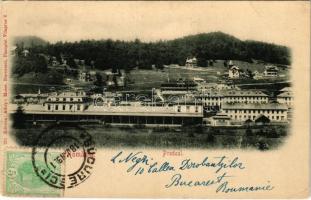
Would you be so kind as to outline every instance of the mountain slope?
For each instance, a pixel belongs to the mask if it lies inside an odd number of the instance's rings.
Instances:
[[[48,44],[48,42],[39,37],[35,36],[18,36],[14,38],[13,43],[15,45],[23,45],[24,48],[29,48],[33,46],[44,46]]]

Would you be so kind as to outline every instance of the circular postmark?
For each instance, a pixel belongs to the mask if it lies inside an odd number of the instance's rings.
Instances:
[[[34,170],[36,173],[44,182],[53,187],[61,189],[68,188],[72,188],[80,184],[89,178],[95,163],[95,156],[96,150],[95,143],[91,135],[83,129],[77,126],[67,125],[57,125],[44,130],[37,139],[32,150],[32,162]]]

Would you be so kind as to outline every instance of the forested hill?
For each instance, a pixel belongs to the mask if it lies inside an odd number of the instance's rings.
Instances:
[[[195,56],[198,60],[198,65],[202,67],[206,66],[207,60],[217,59],[222,60],[240,60],[250,62],[254,59],[261,60],[265,62],[286,65],[290,65],[290,51],[288,47],[256,41],[243,41],[230,35],[220,32],[213,32],[211,33],[204,33],[185,37],[167,41],[149,42],[142,42],[137,39],[135,41],[105,40],[86,40],[78,42],[58,42],[54,44],[33,45],[29,48],[30,52],[36,54],[43,53],[49,56],[55,56],[56,58],[65,57],[68,59],[84,59],[87,65],[93,63],[97,69],[117,68],[130,69],[136,67],[148,69],[154,65],[160,68],[164,65],[171,64],[175,64],[184,65],[187,57]]]
[[[23,46],[25,48],[30,48],[34,46],[44,46],[48,44],[49,43],[39,37],[35,36],[19,36],[14,38],[14,43],[20,46]]]

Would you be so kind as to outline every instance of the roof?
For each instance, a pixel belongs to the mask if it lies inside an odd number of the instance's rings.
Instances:
[[[57,92],[53,93],[52,94],[50,97],[84,97],[86,96],[84,92],[68,92],[56,93]]]
[[[191,81],[186,81],[188,82],[170,82],[161,84],[161,88],[166,87],[196,87],[197,85],[196,83]]]
[[[198,60],[194,57],[189,59],[188,57],[186,60],[186,62],[193,63],[191,62],[196,62]]]
[[[204,81],[204,79],[198,77],[194,77],[193,80],[196,81]]]
[[[225,110],[235,109],[250,110],[283,110],[287,110],[288,108],[286,105],[277,103],[268,103],[264,104],[252,103],[236,103],[232,104],[226,103],[222,105],[222,109]]]
[[[177,112],[174,107],[156,106],[100,106],[96,106],[90,105],[86,110],[82,111],[77,111],[73,112],[69,111],[55,111],[53,112],[45,110],[43,106],[38,104],[34,105],[24,105],[23,108],[26,114],[40,114],[63,115],[102,115],[125,116],[160,116],[183,117],[203,117],[203,113],[199,111],[200,112]],[[17,104],[10,104],[10,112],[13,113],[17,110]]]
[[[239,67],[238,67],[234,65],[231,67],[230,66],[230,70],[239,70]]]
[[[264,115],[262,114],[258,116],[253,120],[256,122],[266,122],[264,123],[270,122],[270,119]]]
[[[209,90],[211,91],[204,91],[203,93],[199,93],[198,95],[195,96],[206,97],[222,97],[223,95],[223,93],[219,91],[213,90]]]
[[[288,92],[293,90],[289,87],[284,87],[284,88],[279,91],[288,91]]]
[[[49,95],[45,93],[41,94],[35,93],[37,94],[29,93],[27,94],[17,94],[20,96],[25,97],[23,98],[30,97],[46,97]]]
[[[245,120],[245,123],[249,123],[253,122],[253,119],[252,121],[249,117],[249,119]]]
[[[243,96],[241,97],[248,96],[253,96],[260,97],[258,96],[264,97],[268,97],[268,95],[259,90],[227,90],[229,91],[224,91],[224,95],[225,97],[228,96]]]
[[[216,113],[218,114],[212,117],[214,119],[231,119],[229,116],[223,113]]]
[[[278,68],[275,66],[267,65],[269,66],[265,66],[265,70],[268,71],[276,71],[274,72],[278,71]]]
[[[293,97],[292,92],[283,92],[278,95],[276,96],[279,97],[292,97],[292,95]]]
[[[175,101],[173,102],[176,103],[183,105],[183,104],[192,105],[196,104],[197,105],[201,104],[203,102],[199,99],[197,99],[193,97],[188,97],[184,98],[183,97],[179,98]]]

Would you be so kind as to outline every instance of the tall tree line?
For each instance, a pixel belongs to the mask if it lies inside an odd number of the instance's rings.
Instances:
[[[44,46],[36,46],[32,47],[31,51],[41,53],[57,57],[61,54],[66,54],[79,59],[83,59],[87,65],[91,65],[91,61],[97,69],[117,68],[130,70],[136,67],[147,69],[151,69],[153,65],[161,69],[163,65],[172,64],[184,65],[187,57],[195,56],[198,60],[198,64],[203,67],[207,66],[205,61],[213,59],[218,59],[229,60],[227,59],[249,61],[256,59],[266,62],[286,65],[290,65],[290,51],[288,47],[267,43],[255,41],[243,41],[222,32],[213,32],[194,35],[167,41],[147,42],[142,42],[137,39],[133,41],[107,40],[85,40],[77,42],[58,42],[54,44],[48,44]]]

